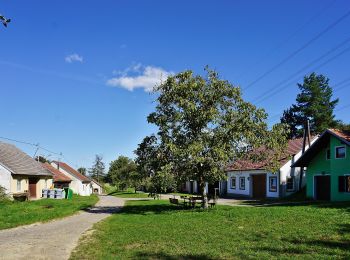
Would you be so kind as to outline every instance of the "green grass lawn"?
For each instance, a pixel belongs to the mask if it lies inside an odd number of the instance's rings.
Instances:
[[[108,195],[110,195],[122,198],[148,198],[148,193],[140,192],[136,192],[135,194],[135,190],[132,188],[128,188],[127,190],[123,191],[113,190],[108,193]]]
[[[217,206],[219,207],[207,211],[195,210],[183,210],[171,205],[167,201],[157,200],[153,201],[129,201],[122,211],[95,225],[96,231],[93,237],[83,238],[78,247],[72,255],[72,259],[228,259],[237,258],[241,259],[252,258],[264,259],[279,258],[297,258],[304,259],[335,258],[350,259],[350,203],[336,204],[332,206],[325,204],[319,204],[299,206],[240,207]]]
[[[76,212],[80,210],[94,205],[98,201],[98,197],[94,195],[88,196],[82,196],[74,195],[72,200],[64,200],[44,199],[33,201],[20,202],[10,201],[0,202],[0,229],[5,229],[37,222],[41,222],[74,214]]]

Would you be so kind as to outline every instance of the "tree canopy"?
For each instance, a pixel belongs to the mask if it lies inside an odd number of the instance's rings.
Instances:
[[[266,122],[267,116],[266,112],[243,100],[240,88],[234,86],[226,80],[222,80],[214,70],[206,69],[206,77],[194,75],[192,71],[187,71],[168,77],[166,81],[155,88],[157,94],[155,111],[148,116],[148,122],[156,125],[159,130],[157,134],[147,138],[143,141],[149,146],[145,153],[139,155],[139,160],[144,155],[152,157],[142,166],[159,171],[157,172],[173,174],[178,180],[185,181],[192,179],[197,181],[203,198],[203,207],[207,207],[205,188],[206,182],[212,183],[225,177],[224,169],[227,163],[243,156],[249,151],[255,148],[264,146],[269,150],[280,154],[286,143],[286,128],[279,124],[274,126],[272,130],[269,130]],[[263,152],[255,155],[257,161],[267,155]],[[271,169],[276,169],[277,162],[271,159]]]
[[[304,77],[303,84],[297,84],[300,91],[296,98],[296,103],[286,110],[285,110],[281,119],[281,123],[289,124],[290,130],[289,138],[303,137],[303,126],[308,119],[310,123],[310,132],[313,134],[318,134],[324,131],[326,128],[337,127],[339,122],[335,120],[334,109],[338,103],[339,99],[332,99],[333,91],[329,84],[329,79],[322,75],[318,75],[314,73]]]
[[[85,167],[79,167],[77,170],[78,172],[85,176],[86,176],[87,170]]]
[[[89,170],[90,177],[95,179],[99,182],[105,178],[105,165],[103,162],[103,157],[100,155],[95,155],[95,160],[92,166]]]
[[[128,186],[132,186],[135,187],[135,192],[139,183],[140,179],[135,162],[131,159],[125,156],[119,156],[117,159],[111,162],[107,176],[107,180],[118,187],[118,188],[123,190],[127,188]]]

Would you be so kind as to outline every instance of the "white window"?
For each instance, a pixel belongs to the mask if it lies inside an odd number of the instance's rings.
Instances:
[[[240,177],[239,180],[239,189],[241,190],[245,190],[245,177]]]
[[[21,180],[19,179],[17,179],[17,191],[21,191]]]
[[[346,156],[346,150],[345,146],[338,146],[340,147],[336,147],[335,150],[335,158],[340,159],[345,158]]]
[[[273,176],[269,177],[269,191],[272,192],[277,192],[277,176]]]
[[[229,188],[233,189],[236,189],[236,177],[231,177],[231,187]]]

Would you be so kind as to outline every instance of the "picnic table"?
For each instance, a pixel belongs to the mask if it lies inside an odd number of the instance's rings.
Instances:
[[[183,200],[183,206],[186,207],[190,207],[194,208],[196,205],[197,204],[202,204],[203,197],[201,196],[186,195],[182,195],[181,194],[180,199]],[[180,204],[179,199],[175,198],[175,195],[174,198],[169,198],[170,203],[173,204],[179,205]],[[210,198],[208,198],[209,203],[210,207],[212,207],[216,205],[216,200],[213,200],[213,202],[210,202]]]

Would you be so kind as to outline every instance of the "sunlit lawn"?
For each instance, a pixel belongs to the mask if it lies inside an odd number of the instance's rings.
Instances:
[[[0,229],[4,229],[22,225],[29,224],[36,222],[40,222],[71,215],[82,209],[84,209],[94,205],[98,201],[98,197],[94,195],[88,196],[82,196],[74,195],[72,200],[67,200],[43,199],[40,200],[21,202],[8,201],[4,202],[0,202]]]
[[[316,204],[299,206],[242,207],[219,206],[215,209],[207,211],[183,209],[173,205],[169,205],[168,201],[154,200],[150,201],[129,201],[121,213],[116,214],[95,225],[96,231],[92,237],[81,240],[80,244],[72,256],[73,259],[225,259],[239,258],[241,259],[254,258],[258,259],[285,258],[315,259],[334,258],[350,259],[350,203],[336,204],[332,206],[325,204]]]

